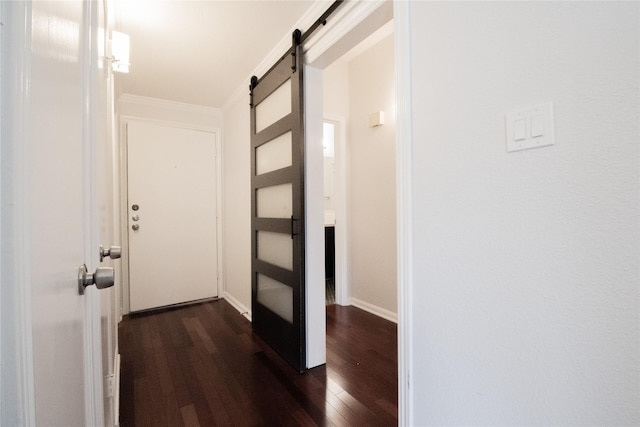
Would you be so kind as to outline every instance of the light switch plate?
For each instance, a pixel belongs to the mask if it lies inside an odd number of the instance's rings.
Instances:
[[[553,145],[554,143],[553,109],[552,102],[546,103],[521,109],[516,111],[510,112],[505,114],[506,142],[506,151],[510,152]]]

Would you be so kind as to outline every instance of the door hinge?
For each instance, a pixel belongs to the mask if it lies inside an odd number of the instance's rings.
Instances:
[[[107,391],[107,397],[111,398],[112,397],[114,396],[114,385],[115,387],[114,380],[114,374],[111,374],[106,376]]]

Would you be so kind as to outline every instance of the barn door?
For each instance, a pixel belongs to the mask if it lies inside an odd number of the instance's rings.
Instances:
[[[301,33],[296,30],[292,49],[261,78],[251,78],[251,131],[252,251],[252,321],[254,331],[296,368],[303,371],[306,367],[304,246],[305,248],[304,173],[303,88],[302,50],[299,43]]]

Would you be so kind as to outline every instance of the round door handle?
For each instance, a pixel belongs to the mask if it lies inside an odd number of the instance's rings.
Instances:
[[[114,285],[115,280],[114,267],[98,267],[93,275],[93,282],[98,289],[103,289],[108,288]]]
[[[133,224],[131,228],[133,228],[131,229],[135,231],[139,230],[140,227],[139,224]]]
[[[114,268],[110,267],[98,267],[94,273],[88,273],[86,265],[79,266],[78,285],[79,294],[83,295],[85,287],[95,284],[98,289],[104,289],[113,286],[115,282],[115,277]]]
[[[101,263],[104,259],[104,258],[108,257],[112,259],[117,259],[121,257],[121,252],[122,254],[121,247],[119,246],[111,246],[111,247],[107,249],[102,245],[100,247],[100,261]]]

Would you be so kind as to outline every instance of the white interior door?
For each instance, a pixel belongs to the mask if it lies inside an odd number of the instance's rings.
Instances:
[[[217,281],[216,190],[216,142],[214,133],[175,127],[148,122],[132,121],[127,124],[128,200],[127,210],[128,220],[129,273],[130,311],[137,311],[203,299],[217,296]]]
[[[60,2],[1,2],[3,27],[2,78],[2,212],[2,297],[1,301],[2,337],[1,372],[2,384],[0,425],[79,426],[104,425],[104,412],[100,317],[101,291],[90,285],[82,295],[79,291],[78,278],[79,265],[85,265],[91,273],[98,267],[96,166],[99,162],[95,142],[101,119],[93,107],[103,95],[104,85],[97,85],[99,63],[96,24],[102,3],[77,1]]]

